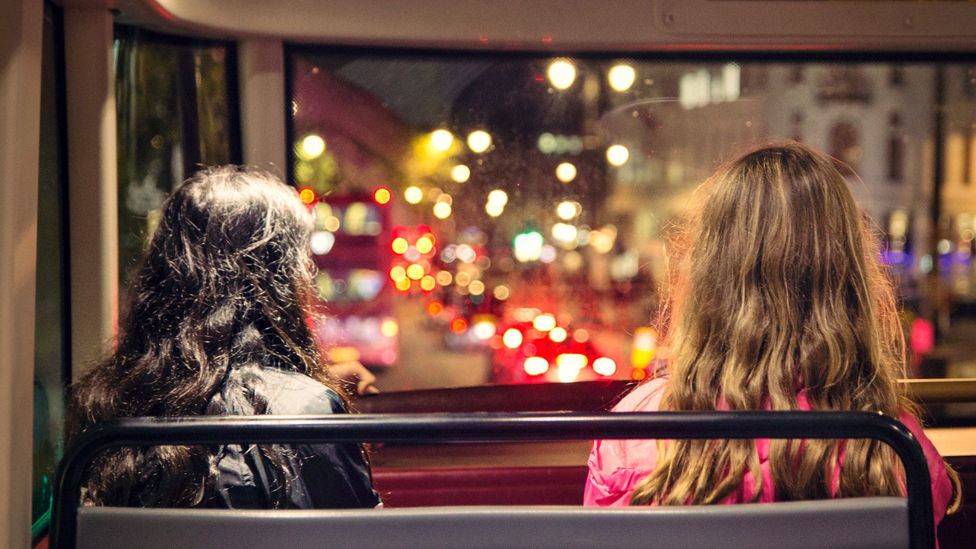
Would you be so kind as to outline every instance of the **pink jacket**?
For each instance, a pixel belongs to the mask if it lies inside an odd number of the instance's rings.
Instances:
[[[584,495],[584,506],[627,506],[637,484],[654,469],[657,449],[655,440],[596,440],[587,464],[589,469]],[[952,495],[952,488],[943,460],[927,437],[918,421],[909,414],[902,414],[899,419],[919,440],[928,463],[931,476],[935,526],[942,520]],[[641,384],[621,400],[612,410],[620,412],[657,412],[668,380],[665,376]],[[763,479],[759,502],[772,502],[774,498],[773,483],[768,461],[769,439],[757,439],[757,447]],[[755,493],[755,479],[747,471],[740,489],[723,503],[738,503],[749,500],[751,495]],[[801,409],[810,409],[802,395],[797,400]],[[835,477],[835,484],[839,482],[839,473]]]

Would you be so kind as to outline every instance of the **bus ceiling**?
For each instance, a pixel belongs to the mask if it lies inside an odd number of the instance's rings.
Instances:
[[[496,51],[701,52],[738,50],[761,52],[901,52],[908,51],[955,52],[971,49],[976,32],[971,24],[976,5],[963,2],[891,2],[779,0],[763,2],[736,0],[626,0],[566,3],[559,0],[453,0],[348,2],[337,0],[64,0],[65,6],[90,7],[99,1],[116,11],[119,21],[171,33],[224,38],[268,37],[287,41],[359,46],[388,46]]]

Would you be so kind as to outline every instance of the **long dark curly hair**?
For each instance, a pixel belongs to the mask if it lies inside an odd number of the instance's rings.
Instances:
[[[112,418],[146,416],[161,417],[267,413],[267,401],[257,380],[263,367],[307,374],[342,393],[326,376],[309,322],[313,289],[308,242],[314,219],[293,190],[270,174],[230,167],[203,170],[182,184],[164,204],[161,218],[144,258],[134,273],[119,329],[117,348],[113,355],[96,364],[72,387],[66,429],[68,442],[92,424]],[[88,475],[86,499],[95,505],[190,506],[206,504],[217,476],[216,457],[220,448],[193,446],[161,446],[110,451],[94,460]],[[290,474],[280,448],[265,451],[275,477],[285,484]],[[287,488],[276,492],[283,503]]]

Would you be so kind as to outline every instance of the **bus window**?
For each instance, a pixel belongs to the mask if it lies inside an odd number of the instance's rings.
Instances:
[[[597,379],[644,379],[656,365],[659,292],[666,286],[663,248],[669,224],[679,218],[699,182],[732,153],[768,140],[795,138],[833,154],[842,164],[856,198],[885,235],[885,256],[905,304],[905,333],[914,343],[914,376],[974,376],[964,341],[966,330],[976,330],[976,269],[972,265],[976,196],[969,180],[975,107],[971,67],[955,64],[866,62],[711,60],[668,61],[634,58],[522,56],[339,50],[292,45],[288,50],[291,176],[298,186],[341,201],[385,189],[389,200],[382,207],[392,227],[414,231],[362,243],[390,269],[374,299],[360,303],[392,315],[399,342],[395,366],[381,372],[381,389],[509,383],[569,382]],[[421,255],[414,227],[429,229],[430,252]],[[337,318],[352,314],[336,303]]]
[[[368,366],[382,367],[394,364],[398,358],[397,333],[399,328],[392,308],[393,289],[383,280],[389,272],[390,258],[385,249],[390,239],[390,228],[385,199],[375,200],[375,194],[328,196],[314,200],[315,226],[310,245],[317,270],[316,283],[321,299],[315,331],[321,340],[329,344],[328,353],[334,362],[357,360]],[[310,189],[304,188],[301,195],[305,197]]]
[[[148,237],[152,233],[161,204],[172,189],[203,165],[240,163],[241,157],[236,106],[230,98],[236,89],[234,49],[230,43],[186,39],[157,34],[134,27],[118,25],[115,32],[115,57],[118,139],[119,220],[120,274],[123,285],[127,274],[140,256]]]
[[[43,34],[37,247],[33,434],[33,491],[31,518],[35,533],[43,531],[48,523],[53,492],[55,467],[61,455],[62,426],[64,415],[64,387],[70,376],[68,370],[68,344],[69,330],[67,303],[66,179],[65,175],[63,67],[60,9],[46,3],[44,9]]]

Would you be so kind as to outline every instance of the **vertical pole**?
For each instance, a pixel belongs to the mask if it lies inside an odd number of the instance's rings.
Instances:
[[[117,320],[118,272],[118,212],[116,107],[113,59],[113,17],[106,8],[69,7],[64,11],[67,112],[69,215],[71,306],[72,376],[76,381],[87,366],[110,348]]]
[[[43,12],[43,3],[32,0],[1,0],[0,5],[0,89],[0,549],[29,547],[31,539],[31,500],[33,383],[38,179]]]
[[[942,212],[942,191],[945,175],[945,67],[937,63],[935,71],[933,138],[933,182],[931,200],[929,211],[931,231],[929,241],[929,248],[933,258],[931,270],[928,277],[929,318],[931,319],[935,335],[935,342],[939,342],[948,326],[948,304],[943,294],[943,286],[941,279],[940,257],[938,250]]]

